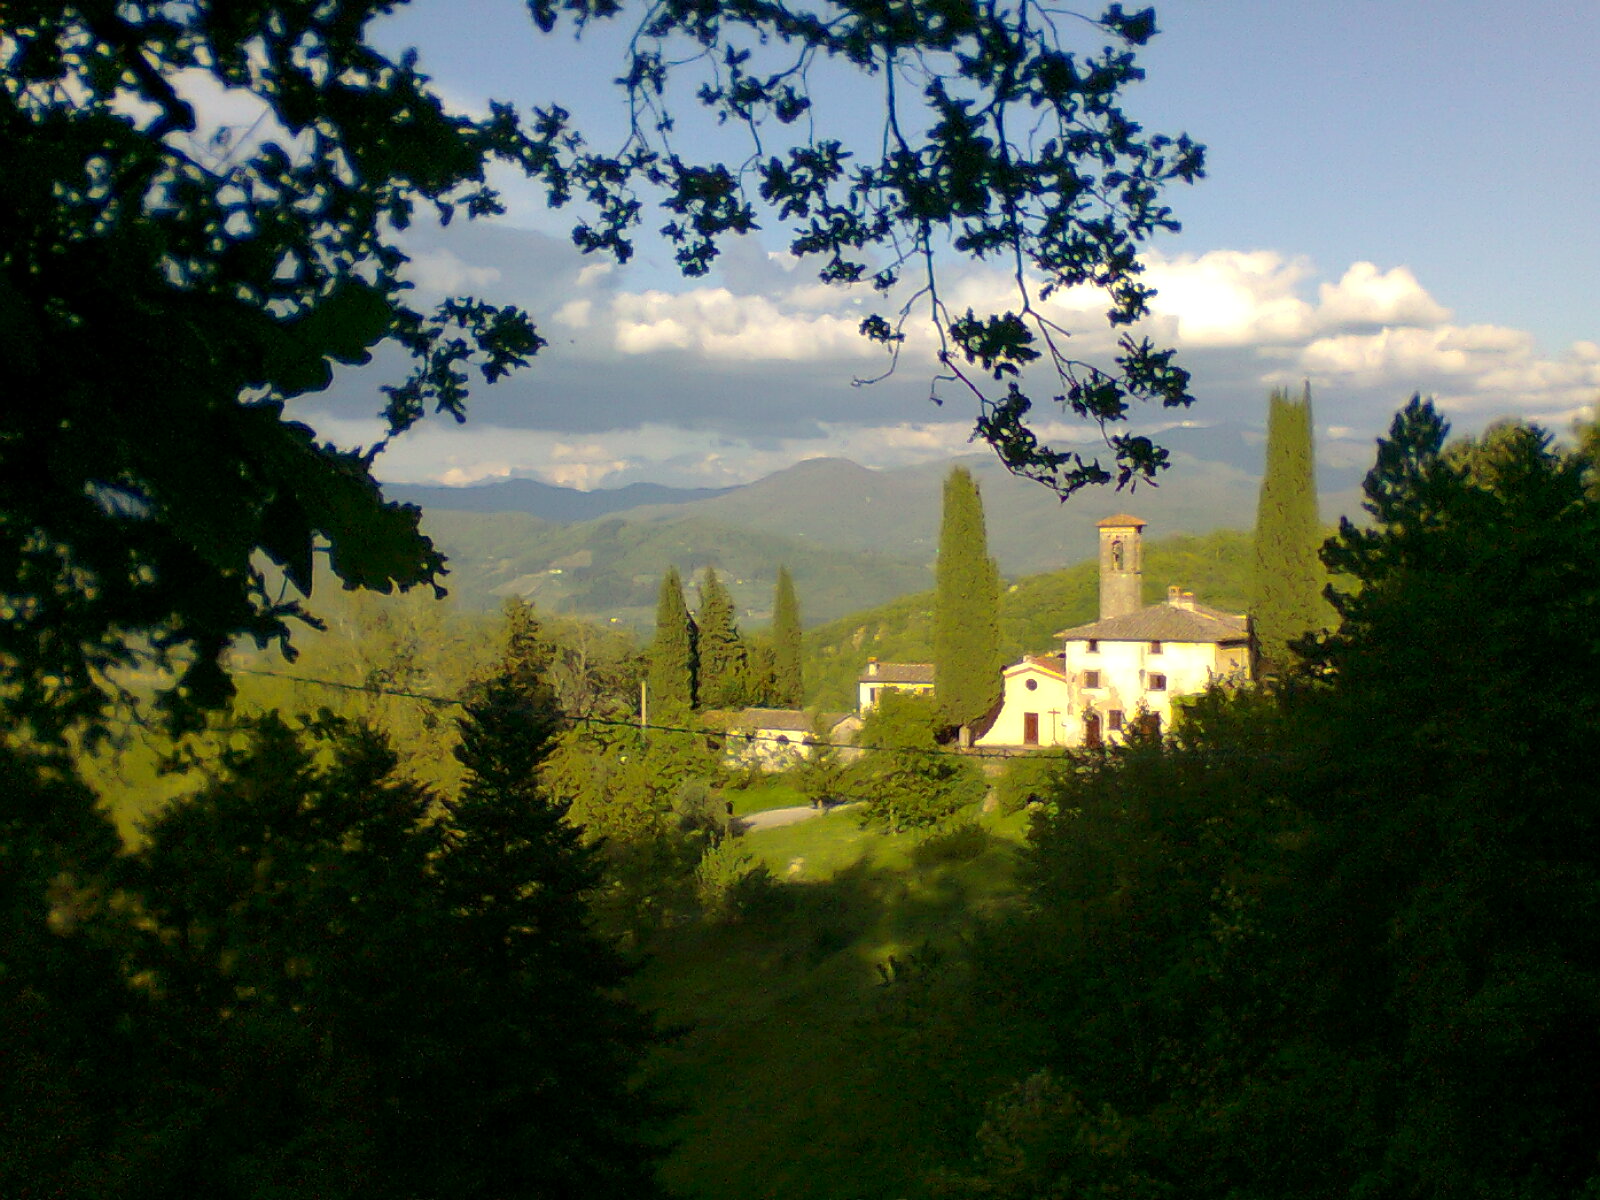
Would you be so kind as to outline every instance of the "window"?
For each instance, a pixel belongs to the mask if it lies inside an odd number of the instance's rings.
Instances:
[[[1159,673],[1151,673],[1148,678],[1148,690],[1153,692],[1158,691],[1165,691],[1167,688],[1167,678],[1165,674]]]
[[[1163,645],[1161,641],[1157,640],[1150,640],[1148,649],[1150,654],[1159,654],[1163,653]]]
[[[1037,689],[1038,684],[1036,679],[1030,678],[1025,681],[1025,686],[1026,690],[1033,691]]]
[[[1124,715],[1122,710],[1111,710],[1109,713],[1109,730],[1112,732],[1118,732],[1122,730],[1124,726]]]
[[[1098,639],[1089,639],[1087,645],[1087,653],[1093,654],[1099,652]]]
[[[1096,670],[1084,671],[1083,678],[1083,687],[1091,689],[1096,689],[1100,687],[1100,672]]]

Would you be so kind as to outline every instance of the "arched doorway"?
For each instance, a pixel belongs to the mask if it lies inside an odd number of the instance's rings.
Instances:
[[[1099,747],[1102,743],[1102,734],[1101,717],[1097,712],[1091,711],[1084,715],[1084,745],[1090,748]]]

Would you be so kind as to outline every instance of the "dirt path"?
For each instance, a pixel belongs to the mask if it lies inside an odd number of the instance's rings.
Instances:
[[[842,804],[827,808],[814,808],[810,806],[800,806],[770,809],[734,818],[744,831],[781,827],[826,814],[852,808],[855,804]]]

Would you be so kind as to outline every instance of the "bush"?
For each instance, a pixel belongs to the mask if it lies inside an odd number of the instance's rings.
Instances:
[[[935,733],[941,721],[931,699],[889,692],[880,697],[880,704],[868,714],[856,741],[868,750],[847,770],[848,791],[866,801],[862,823],[891,833],[930,826],[969,804],[979,802],[987,788],[977,763],[939,745]]]
[[[697,899],[705,915],[715,920],[735,921],[775,908],[782,887],[764,864],[758,863],[738,839],[725,839],[705,851],[695,869],[694,878]]]
[[[1068,751],[1056,748],[1037,751],[1011,760],[994,787],[1001,813],[1008,815],[1021,811],[1031,803],[1049,800],[1063,789],[1072,769]]]

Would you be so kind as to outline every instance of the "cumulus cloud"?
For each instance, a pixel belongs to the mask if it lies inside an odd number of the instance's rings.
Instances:
[[[879,353],[858,333],[859,318],[806,310],[777,298],[736,294],[721,286],[673,294],[662,291],[620,294],[612,299],[611,310],[615,324],[614,345],[621,354],[638,355],[664,350],[689,351],[713,360],[762,361],[797,361],[859,358]]]
[[[1400,266],[1383,273],[1371,262],[1358,262],[1350,266],[1337,284],[1319,284],[1319,302],[1316,312],[1316,323],[1320,329],[1357,329],[1377,327],[1401,327],[1430,328],[1450,321],[1452,314],[1424,290],[1409,269]]]
[[[522,229],[472,223],[466,229],[408,233],[414,278],[444,292],[475,291],[489,301],[526,306],[550,342],[531,367],[490,388],[475,387],[467,427],[424,426],[385,456],[384,473],[397,480],[465,480],[519,473],[583,488],[652,479],[698,484],[740,482],[807,457],[836,454],[873,466],[900,465],[960,452],[968,446],[976,404],[957,384],[942,383],[926,321],[913,316],[897,374],[873,387],[853,387],[854,379],[877,374],[887,359],[857,333],[864,312],[893,310],[900,299],[820,284],[809,269],[752,243],[730,256],[725,269],[693,287],[636,264],[621,267],[577,255],[564,240]],[[1600,347],[1586,342],[1552,355],[1523,329],[1460,322],[1405,264],[1351,263],[1330,274],[1303,258],[1262,250],[1221,250],[1201,255],[1147,255],[1147,281],[1158,290],[1151,317],[1134,333],[1177,348],[1192,377],[1196,418],[1260,424],[1269,387],[1311,381],[1321,419],[1363,445],[1414,390],[1438,397],[1466,429],[1506,413],[1558,424],[1600,396]],[[1071,335],[1065,350],[1092,363],[1109,361],[1118,333],[1104,322],[1105,296],[1089,289],[1071,289],[1035,303]],[[957,264],[941,279],[941,298],[951,311],[1015,309],[1018,298],[1010,275],[981,265]],[[396,375],[394,356],[313,400],[320,414],[353,421],[374,411],[375,377]],[[1022,383],[1036,399],[1039,434],[1056,445],[1101,436],[1047,402],[1060,387],[1041,371]],[[1177,414],[1134,411],[1146,432]]]

